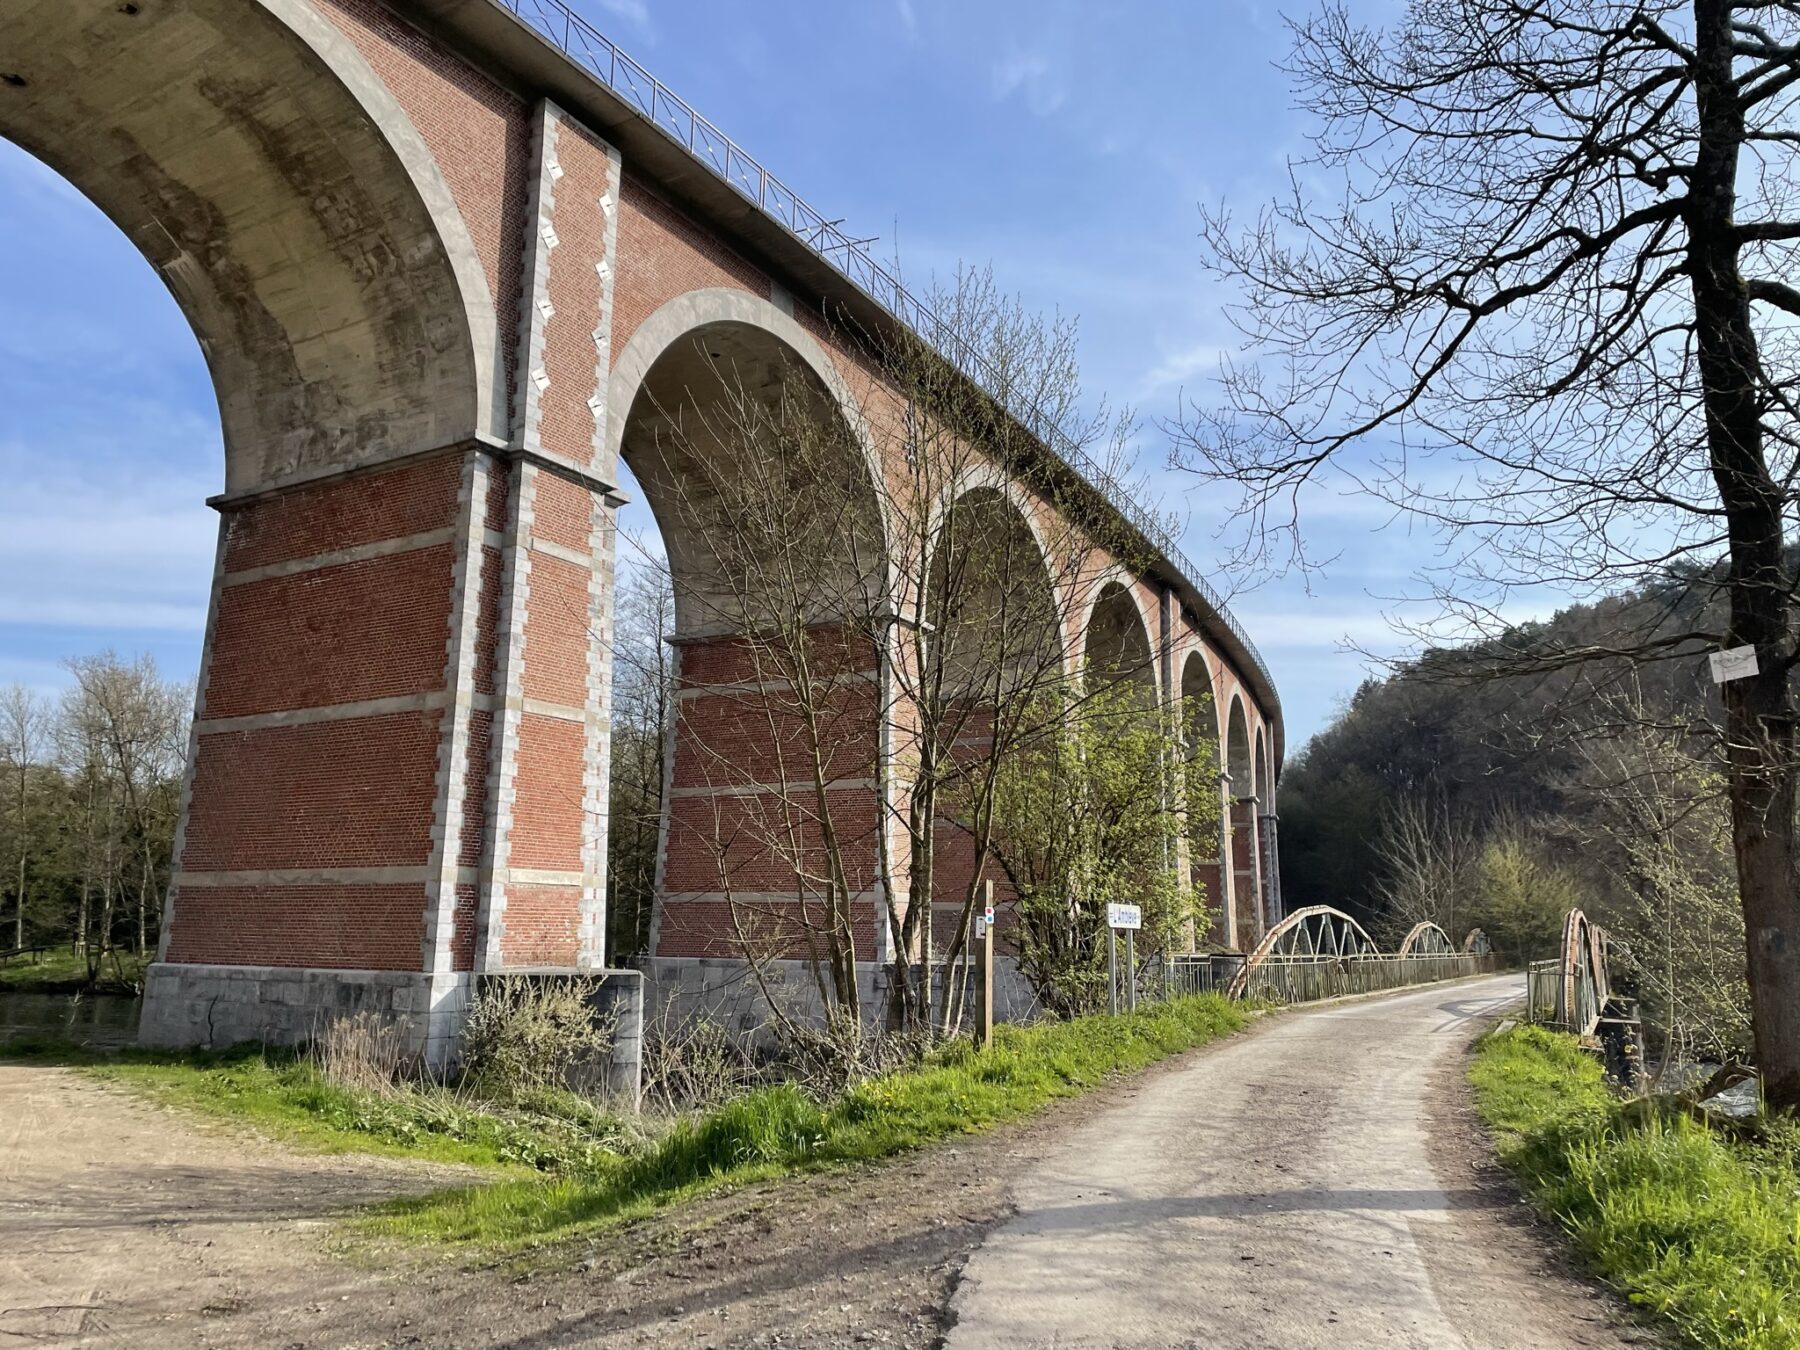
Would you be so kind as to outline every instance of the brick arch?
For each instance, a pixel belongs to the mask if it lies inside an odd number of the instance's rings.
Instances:
[[[1179,716],[1190,772],[1200,774],[1215,803],[1223,802],[1217,779],[1223,742],[1221,702],[1204,647],[1195,644],[1181,661],[1178,679]],[[1228,896],[1229,888],[1227,838],[1229,803],[1223,803],[1220,817],[1210,829],[1191,829],[1185,843],[1185,862],[1191,882],[1202,889],[1208,909],[1214,917],[1205,938],[1209,945],[1224,945],[1228,940]],[[1207,762],[1199,762],[1200,750],[1193,740],[1194,712],[1189,703],[1204,698],[1212,704],[1205,714],[1212,740]]]
[[[1062,594],[1041,530],[1028,501],[1016,485],[996,475],[964,475],[944,493],[928,535],[937,545],[926,569],[926,594],[920,599],[924,617],[945,641],[978,641],[992,634],[995,623],[1005,623],[1008,629],[993,638],[999,645],[985,655],[969,653],[968,659],[1008,662],[1022,678],[1021,661],[1037,660],[1039,670],[1053,663],[1059,676],[1067,672],[1067,653],[1061,637]],[[952,560],[949,551],[959,545],[952,522],[958,512],[966,513],[978,535],[969,553]],[[982,593],[950,596],[945,592],[979,585]],[[960,587],[947,571],[953,565],[967,584]],[[959,611],[948,616],[937,610],[950,603]],[[1025,648],[1041,641],[1046,649],[1034,652]],[[983,576],[982,568],[999,569]]]
[[[819,859],[820,842],[785,830],[818,803],[799,801],[810,750],[827,757],[829,820],[858,861],[852,885],[859,932],[867,927],[880,883],[872,839],[887,823],[878,806],[881,646],[870,620],[891,609],[887,535],[872,440],[858,404],[825,352],[786,312],[746,292],[723,287],[691,291],[666,302],[637,326],[609,376],[606,451],[631,467],[658,522],[674,588],[676,708],[671,724],[650,942],[653,959],[725,956],[746,902],[776,948],[801,940],[807,888],[798,878]],[[755,635],[792,632],[791,589],[803,587],[806,663],[820,683],[804,713],[777,692],[797,676],[795,639]],[[762,589],[756,564],[768,556],[782,568],[772,589]],[[782,531],[742,525],[765,509]],[[814,744],[814,716],[831,724],[825,745]],[[789,458],[795,442],[804,440],[805,460]]]
[[[1187,725],[1188,711],[1186,703],[1189,698],[1205,697],[1211,700],[1210,728],[1217,756],[1225,741],[1224,718],[1225,708],[1204,647],[1195,644],[1181,660],[1177,678],[1176,696],[1180,701],[1180,708],[1184,729]]]
[[[959,472],[940,492],[931,506],[931,517],[927,524],[927,537],[936,538],[942,529],[942,518],[952,505],[976,492],[987,491],[1002,497],[1030,536],[1044,568],[1057,615],[1067,614],[1070,608],[1067,581],[1058,575],[1051,544],[1040,513],[1041,504],[1018,480],[992,464]]]
[[[1223,748],[1226,772],[1231,775],[1233,794],[1240,796],[1252,791],[1254,774],[1253,757],[1244,700],[1240,693],[1234,692],[1230,700],[1225,725]]]
[[[871,475],[878,476],[882,467],[863,410],[839,368],[811,334],[789,312],[752,293],[732,287],[709,287],[688,291],[664,302],[638,324],[612,364],[605,401],[610,409],[629,409],[653,364],[679,342],[708,325],[735,324],[765,332],[808,369],[830,395],[865,455]],[[606,430],[607,463],[616,463],[621,456],[627,421],[622,414],[612,416]]]
[[[1232,943],[1242,950],[1249,950],[1261,936],[1260,875],[1256,813],[1254,802],[1255,756],[1244,698],[1235,691],[1230,700],[1224,749],[1226,768],[1230,776],[1228,854],[1230,866],[1229,930]]]
[[[998,710],[1007,700],[1060,692],[1070,671],[1060,587],[1030,498],[1001,474],[986,471],[958,475],[936,504],[930,534],[936,546],[927,568],[922,610],[948,677],[947,699],[935,727],[946,735],[936,749],[962,764],[983,762],[994,750]],[[986,880],[995,883],[1002,960],[1012,959],[1015,894],[1001,867],[982,856],[971,824],[945,798],[933,823],[932,898],[934,943],[941,948],[969,939],[960,926],[972,916],[973,884]],[[995,680],[1007,691],[998,704],[992,695]]]
[[[859,619],[889,609],[882,503],[868,472],[863,442],[833,396],[782,340],[755,325],[725,320],[699,324],[665,346],[644,372],[620,418],[620,454],[636,476],[661,532],[674,591],[675,635],[684,641],[759,630],[790,621],[777,595],[798,584],[811,589],[809,623],[859,626]],[[758,576],[778,577],[778,592],[745,584]],[[785,518],[786,529],[769,530],[777,515]],[[805,539],[804,555],[792,552]]]
[[[84,191],[133,241],[166,283],[201,341],[214,380],[226,446],[226,490],[240,494],[495,434],[505,422],[493,299],[443,177],[410,122],[355,48],[308,0],[168,0],[138,7],[97,0],[68,0],[2,26],[9,83],[0,89],[0,130]]]
[[[1081,657],[1085,671],[1109,671],[1114,678],[1128,678],[1142,681],[1155,697],[1160,691],[1151,618],[1135,586],[1121,572],[1097,586],[1081,625]]]

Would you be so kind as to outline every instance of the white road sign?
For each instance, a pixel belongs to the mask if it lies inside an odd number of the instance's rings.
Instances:
[[[1109,926],[1115,929],[1136,930],[1141,928],[1141,907],[1136,904],[1108,904],[1108,916]]]
[[[1709,657],[1712,679],[1719,684],[1756,675],[1759,671],[1755,646],[1745,645],[1712,653]]]

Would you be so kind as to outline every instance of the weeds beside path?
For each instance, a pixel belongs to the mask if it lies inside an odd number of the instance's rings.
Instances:
[[[331,1082],[309,1059],[253,1049],[193,1055],[51,1051],[49,1057],[178,1106],[250,1125],[282,1141],[325,1152],[362,1152],[502,1170],[488,1180],[396,1203],[361,1225],[370,1235],[516,1249],[645,1213],[718,1186],[871,1161],[1021,1116],[1242,1028],[1253,1011],[1213,995],[1148,1006],[1134,1013],[998,1029],[994,1045],[984,1052],[961,1040],[939,1047],[914,1066],[861,1082],[822,1102],[787,1083],[759,1088],[709,1110],[654,1122],[627,1121],[569,1093],[536,1091],[501,1102],[441,1087],[412,1085],[384,1093]]]
[[[553,1239],[644,1213],[721,1184],[750,1182],[780,1174],[871,1161],[1026,1114],[1052,1101],[1094,1089],[1113,1075],[1129,1072],[1243,1028],[1251,1011],[1211,995],[1152,1005],[1135,1013],[998,1029],[993,1047],[983,1051],[958,1041],[934,1051],[919,1066],[858,1083],[830,1102],[817,1103],[789,1084],[758,1089],[707,1114],[681,1121],[653,1146],[610,1167],[543,1180],[503,1182],[397,1202],[367,1225],[378,1234],[512,1247]]]
[[[1722,1350],[1796,1350],[1800,1345],[1800,1125],[1767,1124],[1754,1141],[1736,1141],[1683,1115],[1629,1114],[1605,1087],[1601,1069],[1570,1037],[1522,1026],[1484,1039],[1471,1070],[1478,1110],[1495,1132],[1501,1157],[1517,1174],[1534,1204],[1562,1224],[1592,1268],[1638,1304],[1669,1320],[1692,1344]]]

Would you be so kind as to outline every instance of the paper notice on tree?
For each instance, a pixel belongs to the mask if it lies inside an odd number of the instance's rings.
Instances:
[[[1738,679],[1756,675],[1759,671],[1755,646],[1745,645],[1712,653],[1709,660],[1713,681],[1720,684]]]

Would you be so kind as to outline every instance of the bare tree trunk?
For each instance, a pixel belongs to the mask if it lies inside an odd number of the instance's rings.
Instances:
[[[1795,725],[1789,673],[1792,662],[1791,583],[1783,554],[1783,493],[1768,471],[1755,373],[1759,357],[1734,220],[1740,152],[1747,128],[1732,69],[1732,6],[1725,0],[1696,0],[1696,86],[1700,132],[1689,201],[1689,272],[1696,308],[1696,333],[1712,471],[1725,509],[1729,554],[1730,645],[1753,645],[1759,657],[1759,674],[1724,685],[1733,834],[1745,919],[1758,1060],[1769,1105],[1800,1110],[1800,934],[1800,899],[1795,890]]]
[[[28,792],[28,765],[21,754],[18,781],[18,805],[19,852],[17,870],[15,933],[14,946],[23,947],[25,942],[25,919],[29,841],[27,818]]]
[[[107,804],[101,885],[101,913],[98,928],[98,953],[91,950],[88,963],[90,979],[96,978],[101,964],[111,948],[115,901],[115,883],[114,826],[110,795]]]
[[[96,811],[94,782],[90,765],[86,810],[84,858],[82,862],[77,926],[77,948],[85,957],[90,945],[91,889],[93,857],[96,845],[95,834]]]
[[[143,860],[142,873],[136,907],[135,954],[142,960],[146,949],[146,912],[148,899],[153,885],[153,872],[149,853],[147,847]]]

